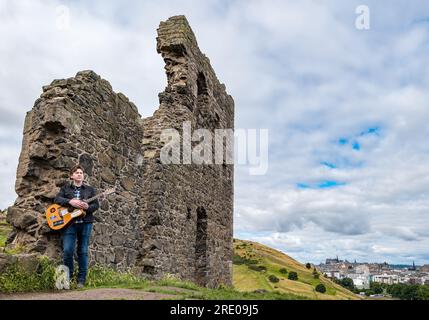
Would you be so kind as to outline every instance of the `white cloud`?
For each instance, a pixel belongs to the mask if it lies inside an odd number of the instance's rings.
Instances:
[[[155,2],[115,1],[20,1],[0,0],[0,36],[3,44],[0,50],[0,60],[8,62],[0,68],[0,108],[2,112],[0,138],[2,177],[0,208],[10,204],[15,198],[13,187],[24,116],[41,92],[41,87],[56,78],[66,78],[83,69],[92,69],[110,82],[115,90],[122,92],[135,102],[143,116],[149,116],[158,106],[157,94],[165,88],[165,78],[162,59],[155,51],[156,29],[160,21],[177,14],[185,14],[196,34],[201,49],[210,59],[216,73],[236,102],[236,126],[243,128],[270,128],[270,160],[268,175],[260,177],[247,176],[248,169],[237,167],[235,175],[235,229],[237,235],[243,234],[293,253],[298,259],[318,262],[335,254],[363,260],[392,259],[396,262],[408,262],[412,259],[428,263],[429,257],[422,249],[429,244],[427,211],[429,207],[429,148],[426,140],[429,133],[427,102],[429,98],[428,24],[423,15],[429,7],[423,0],[412,6],[402,0],[394,7],[367,0],[371,13],[371,29],[363,32],[355,29],[355,9],[361,1],[263,1],[159,1]],[[56,29],[56,7],[61,4],[69,5],[71,29],[67,31]],[[317,184],[324,181],[345,182],[344,186],[328,189],[297,189],[297,183]],[[359,135],[374,126],[380,129],[377,135]],[[338,166],[334,170],[322,165],[323,160]],[[338,145],[339,138],[348,138],[349,144]],[[360,143],[360,151],[352,150],[352,142]]]

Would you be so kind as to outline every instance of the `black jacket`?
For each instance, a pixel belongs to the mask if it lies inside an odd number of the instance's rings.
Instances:
[[[62,186],[59,192],[54,199],[54,203],[58,204],[62,206],[69,206],[69,201],[74,198],[74,194],[75,186],[71,183],[67,183]],[[89,223],[94,222],[94,218],[93,213],[99,208],[99,204],[98,199],[93,201],[89,205],[88,209],[86,210],[86,214],[83,220],[84,222]],[[82,184],[81,189],[81,200],[88,199],[96,195],[96,189],[88,185]]]

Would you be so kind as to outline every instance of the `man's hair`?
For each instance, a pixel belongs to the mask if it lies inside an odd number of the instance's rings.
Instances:
[[[70,170],[69,175],[71,177],[76,171],[80,169],[81,170],[82,170],[84,174],[85,172],[85,171],[81,165],[77,165],[73,166]]]

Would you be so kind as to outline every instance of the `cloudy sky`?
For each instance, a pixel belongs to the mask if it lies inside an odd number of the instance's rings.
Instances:
[[[318,263],[331,256],[361,261],[387,261],[391,263],[429,263],[429,145],[426,140],[429,136],[429,4],[426,0],[388,1],[329,1],[243,1],[120,1],[0,0],[0,175],[0,207],[5,208],[15,201],[14,184],[25,113],[31,109],[43,86],[55,79],[72,77],[80,70],[92,69],[110,82],[116,92],[122,92],[136,103],[142,116],[150,116],[158,106],[157,94],[165,89],[166,81],[162,59],[156,52],[156,30],[160,22],[173,15],[185,14],[196,35],[201,49],[209,57],[218,77],[236,101],[236,128],[269,130],[269,169],[265,175],[251,176],[246,166],[236,166],[234,231],[235,237],[257,241],[282,250],[300,261]],[[370,30],[356,28],[356,7],[366,4],[370,11]]]

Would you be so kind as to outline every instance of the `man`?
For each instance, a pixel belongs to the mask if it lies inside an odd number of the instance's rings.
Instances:
[[[79,288],[84,287],[88,268],[88,247],[94,219],[93,213],[99,208],[99,203],[97,199],[89,204],[81,200],[88,199],[96,195],[96,190],[92,187],[83,183],[84,179],[84,169],[79,165],[75,165],[70,171],[70,175],[71,183],[66,183],[60,190],[54,200],[54,202],[62,206],[70,206],[85,210],[86,214],[84,218],[78,218],[62,231],[63,251],[63,257],[64,265],[69,268],[70,279],[72,279],[74,268],[74,253],[77,240],[78,270],[77,280]]]

